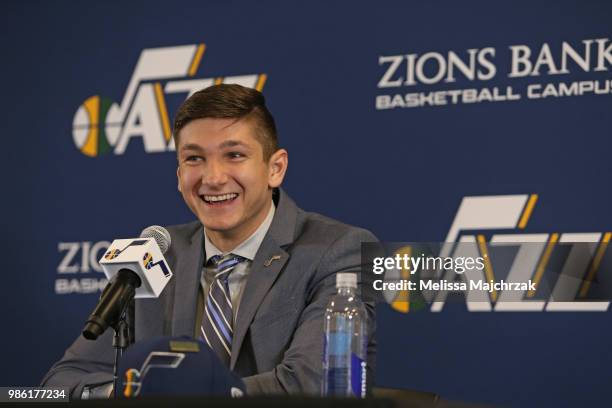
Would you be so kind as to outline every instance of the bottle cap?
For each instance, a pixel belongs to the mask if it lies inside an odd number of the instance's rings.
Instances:
[[[337,273],[336,276],[336,287],[339,288],[341,287],[346,288],[357,288],[357,275],[354,273]]]

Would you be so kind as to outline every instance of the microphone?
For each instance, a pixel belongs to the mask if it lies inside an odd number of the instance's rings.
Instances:
[[[134,298],[157,298],[173,275],[163,255],[169,249],[171,242],[170,235],[166,229],[160,226],[151,226],[144,229],[138,239],[118,239],[113,241],[105,254],[99,262],[109,282],[105,288],[96,307],[88,319],[82,333],[86,339],[95,340],[110,326],[116,326],[130,301]]]

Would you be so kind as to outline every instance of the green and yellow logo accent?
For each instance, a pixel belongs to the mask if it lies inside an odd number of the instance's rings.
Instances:
[[[107,115],[114,103],[111,99],[102,97],[96,95],[89,98],[80,106],[75,115],[73,123],[73,134],[74,142],[78,149],[86,156],[95,157],[99,155],[108,153],[112,150],[112,146],[108,139],[106,128],[106,121]]]

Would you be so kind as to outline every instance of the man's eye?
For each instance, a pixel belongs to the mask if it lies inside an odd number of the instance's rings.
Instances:
[[[191,155],[189,156],[188,156],[184,159],[186,163],[187,162],[198,162],[202,160],[203,160],[201,156]]]
[[[245,155],[243,153],[239,152],[229,152],[228,155],[231,159],[237,159],[245,157]]]

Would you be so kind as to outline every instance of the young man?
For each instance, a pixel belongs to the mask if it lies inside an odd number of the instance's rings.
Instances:
[[[287,150],[278,147],[276,128],[261,92],[237,85],[216,85],[196,93],[183,103],[175,118],[174,135],[178,159],[178,187],[186,203],[199,220],[192,223],[168,228],[173,242],[165,256],[175,275],[159,299],[136,300],[136,340],[166,335],[187,335],[204,339],[232,371],[243,377],[249,394],[320,393],[323,340],[323,316],[327,302],[335,292],[336,272],[361,271],[360,244],[377,240],[367,231],[343,224],[317,214],[304,212],[280,189],[288,164]],[[113,350],[111,346],[112,329],[94,343],[80,337],[45,377],[42,385],[71,387],[72,396],[79,397],[84,388],[112,380]],[[369,332],[368,358],[369,378],[373,377],[375,346],[373,339],[375,324],[373,302],[367,301]]]

